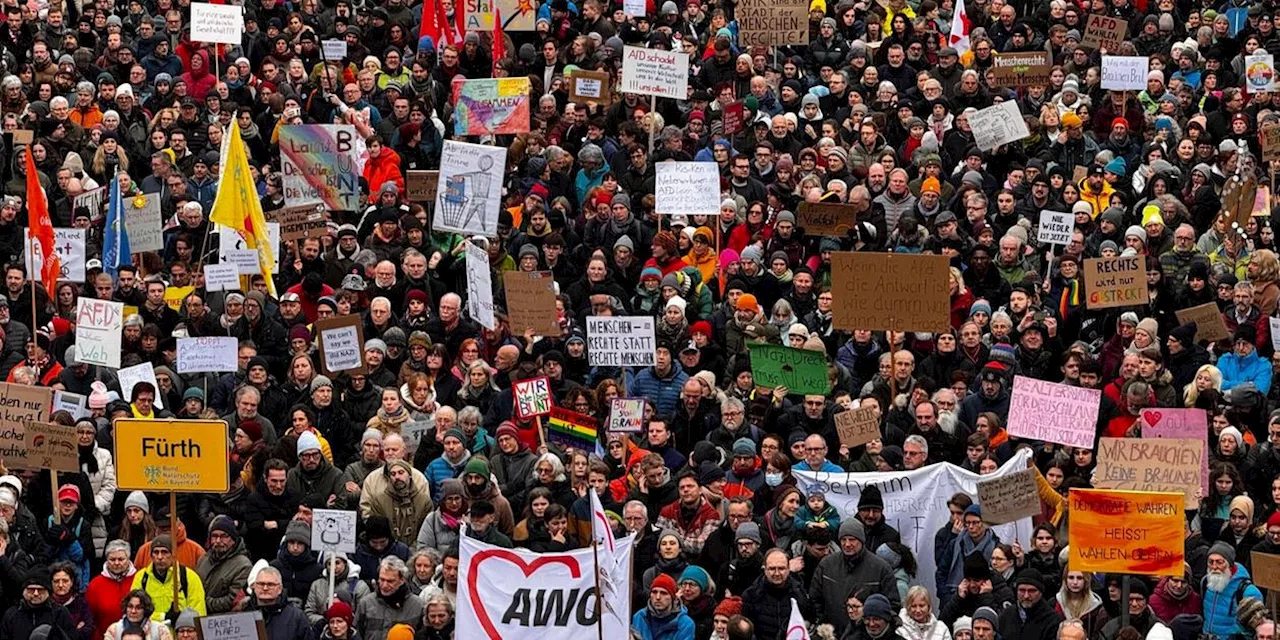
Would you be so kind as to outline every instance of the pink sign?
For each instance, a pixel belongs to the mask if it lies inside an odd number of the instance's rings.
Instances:
[[[1093,448],[1095,439],[1101,391],[1088,389],[1021,376],[1015,376],[1008,417],[1008,434],[1021,438],[1051,442],[1076,447]]]
[[[1208,453],[1208,415],[1205,410],[1197,409],[1158,408],[1143,410],[1140,416],[1143,437],[1195,439],[1203,444],[1201,478],[1202,490],[1207,493],[1209,484]]]

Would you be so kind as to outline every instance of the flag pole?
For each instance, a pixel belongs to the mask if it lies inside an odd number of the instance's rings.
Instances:
[[[32,325],[31,326],[32,341],[34,344],[36,333],[38,331],[37,316],[37,302],[36,293],[37,283],[36,279],[35,250],[42,245],[38,238],[31,236],[31,245],[29,249],[30,260],[32,271],[30,275],[31,289]],[[41,382],[37,378],[36,383]],[[40,255],[44,256],[42,250]]]
[[[594,565],[594,581],[596,597],[596,624],[598,635],[598,640],[604,640],[603,627],[603,597],[600,580],[600,568],[598,553],[599,541],[594,534],[592,537],[592,546]]]

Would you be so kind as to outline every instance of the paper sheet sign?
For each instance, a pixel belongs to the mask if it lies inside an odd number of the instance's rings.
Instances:
[[[233,337],[206,336],[208,337],[182,338],[177,339],[177,373],[222,372],[236,371],[238,367],[238,339]]]
[[[678,51],[666,51],[629,46],[625,46],[623,55],[622,92],[683,100],[688,99],[689,55]]]
[[[233,45],[241,44],[244,34],[243,7],[236,5],[222,5],[203,2],[192,2],[191,6],[190,37],[193,42],[219,43]]]
[[[124,307],[123,303],[80,297],[77,303],[75,344],[77,359],[83,363],[119,369],[121,361],[121,348]]]
[[[1096,432],[1097,413],[1101,398],[1101,390],[1087,389],[1015,375],[1008,413],[1008,434],[1024,438],[1093,449]]]
[[[1144,90],[1146,86],[1146,80],[1149,67],[1149,59],[1145,56],[1102,56],[1102,88],[1109,90]]]
[[[515,403],[515,413],[518,418],[523,419],[549,414],[551,410],[552,404],[549,378],[542,376],[528,380],[513,382],[512,387]]]
[[[363,322],[357,314],[319,320],[314,324],[321,353],[321,364],[327,375],[350,371],[364,372],[364,351]]]
[[[978,483],[978,502],[981,507],[983,521],[991,524],[1002,524],[1041,514],[1041,507],[1035,469],[1027,469],[1005,475],[999,478]]]
[[[608,72],[599,72],[584,70],[574,70],[570,76],[570,100],[574,101],[593,102],[605,104],[609,102],[611,93],[610,78]]]
[[[610,433],[639,433],[644,431],[644,420],[645,400],[641,398],[612,398],[610,405],[609,423],[607,428]]]
[[[354,554],[356,550],[356,543],[357,513],[353,511],[322,509],[314,509],[313,514],[311,548],[317,550]]]
[[[1037,238],[1040,243],[1046,245],[1060,245],[1065,246],[1070,243],[1074,225],[1073,215],[1068,212],[1060,212],[1043,210],[1040,215]]]

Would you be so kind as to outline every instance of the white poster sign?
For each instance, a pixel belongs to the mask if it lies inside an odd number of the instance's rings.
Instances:
[[[114,368],[120,367],[123,318],[124,307],[123,303],[80,297],[77,304],[75,342],[78,361],[83,363]]]
[[[177,372],[181,374],[208,372],[235,372],[238,367],[238,339],[233,337],[211,337],[178,338],[177,343]]]
[[[133,253],[163,250],[164,244],[159,194],[148,194],[139,198],[128,198],[124,200],[124,222],[129,237],[130,249]],[[135,206],[140,200],[143,202],[141,207]]]
[[[86,209],[89,213],[91,223],[96,224],[104,220],[105,216],[104,207],[108,193],[108,186],[101,186],[75,196],[72,202],[73,207],[73,211],[78,210],[82,208]]]
[[[232,291],[240,289],[239,270],[237,263],[230,262],[215,264],[205,264],[203,268],[205,279],[206,290],[211,292],[220,291]],[[242,250],[255,254],[253,250]]]
[[[434,229],[493,238],[497,237],[497,226],[502,195],[507,148],[459,142],[450,140],[444,142],[440,167],[439,186],[437,190]]]
[[[219,263],[232,263],[237,266],[239,275],[251,275],[260,274],[261,270],[258,251],[247,246],[243,238],[233,229],[220,225],[216,225],[215,230],[219,237]],[[281,252],[280,227],[279,223],[267,221],[268,237],[272,247],[272,252],[275,262],[273,266],[273,273],[278,273],[280,269]]]
[[[1062,212],[1042,210],[1040,215],[1037,238],[1042,245],[1065,245],[1069,244],[1074,227],[1074,216],[1068,212]]]
[[[325,367],[330,371],[344,371],[361,368],[363,364],[363,347],[359,339],[359,328],[353,324],[329,328],[320,330],[320,344],[324,360]]]
[[[119,385],[122,391],[122,397],[127,401],[131,400],[133,387],[140,382],[148,382],[158,390],[158,384],[156,379],[153,365],[149,362],[145,362],[128,368],[119,369],[118,374]],[[163,409],[162,398],[163,394],[157,393],[154,403],[156,407]]]
[[[608,426],[607,430],[611,433],[638,433],[644,430],[644,412],[646,402],[644,398],[625,398],[619,397],[611,399]]]
[[[87,396],[59,390],[55,390],[53,396],[53,403],[51,412],[62,410],[68,411],[74,419],[90,416],[90,412],[87,408]]]
[[[348,50],[346,41],[341,39],[322,40],[322,52],[324,60],[333,61],[340,61],[346,57]]]
[[[261,612],[257,611],[239,613],[233,613],[211,616],[198,617],[201,635],[206,640],[218,639],[223,640],[262,640],[264,636],[259,635],[258,624],[262,622]]]
[[[60,259],[61,267],[59,281],[67,281],[77,283],[85,281],[86,250],[85,245],[86,229],[54,228],[54,250]],[[42,274],[43,258],[39,252],[24,251],[27,274],[33,274],[37,282],[42,282]],[[24,228],[25,247],[32,247],[30,228]]]
[[[1149,69],[1149,59],[1145,56],[1115,56],[1103,55],[1102,60],[1102,88],[1108,90],[1145,90],[1147,77]]]
[[[236,5],[220,5],[203,2],[192,2],[191,7],[191,22],[190,37],[192,41],[237,45],[241,44],[244,32],[243,7]]]
[[[900,532],[903,544],[912,549],[918,562],[917,581],[928,590],[936,600],[935,575],[934,534],[949,522],[950,516],[946,502],[954,493],[963,492],[976,497],[978,481],[994,479],[1027,468],[1030,451],[1023,448],[993,474],[982,476],[948,463],[933,464],[913,471],[858,473],[827,473],[795,470],[793,474],[803,495],[814,489],[823,490],[828,500],[844,518],[856,517],[858,502],[864,487],[877,486],[883,495],[885,521]],[[1016,522],[992,527],[1001,541],[1008,543],[1017,539],[1025,549],[1029,547],[1032,530],[1031,519],[1027,518]],[[961,564],[948,569],[948,573],[961,571],[962,559]]]
[[[356,527],[357,513],[353,511],[322,509],[314,509],[313,518],[311,548],[315,550],[354,554],[356,549]]]
[[[655,205],[657,213],[663,215],[683,214],[688,215],[714,215],[719,211],[720,197],[720,176],[717,164],[709,162],[661,162],[656,164],[655,187]]]
[[[990,150],[1002,145],[1018,141],[1029,136],[1029,131],[1018,108],[1017,102],[1009,100],[981,110],[969,116],[969,121],[977,146],[984,151]]]
[[[625,15],[638,18],[646,17],[646,0],[624,0],[623,8]]]
[[[1245,76],[1246,88],[1250,91],[1271,91],[1275,89],[1276,84],[1274,58],[1270,53],[1263,55],[1245,56]]]
[[[620,317],[588,316],[586,322],[589,364],[593,366],[618,367],[623,366],[653,366],[655,362],[656,343],[654,318],[650,316],[624,316]]]
[[[459,538],[459,565],[456,628],[457,638],[486,638],[556,640],[581,640],[596,632],[598,609],[603,613],[604,638],[624,638],[630,636],[630,579],[614,585],[601,578],[605,606],[596,608],[597,565],[591,547],[562,553],[535,553],[498,547],[480,542],[467,534]],[[615,567],[621,567],[624,576],[630,563],[634,535],[615,541]],[[541,603],[557,602],[554,615]]]
[[[685,53],[628,46],[624,48],[621,92],[684,100],[688,98],[689,56]]]
[[[487,252],[475,246],[469,242],[465,242],[468,303],[468,314],[487,329],[494,330],[496,325],[494,310],[491,270]]]

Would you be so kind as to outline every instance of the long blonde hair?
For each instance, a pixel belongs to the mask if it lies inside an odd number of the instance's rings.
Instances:
[[[1196,386],[1195,380],[1202,373],[1207,373],[1213,382],[1213,388],[1220,392],[1222,387],[1223,378],[1219,369],[1215,365],[1205,364],[1198,368],[1193,380],[1184,387],[1184,407],[1189,408],[1195,407],[1199,392]]]

